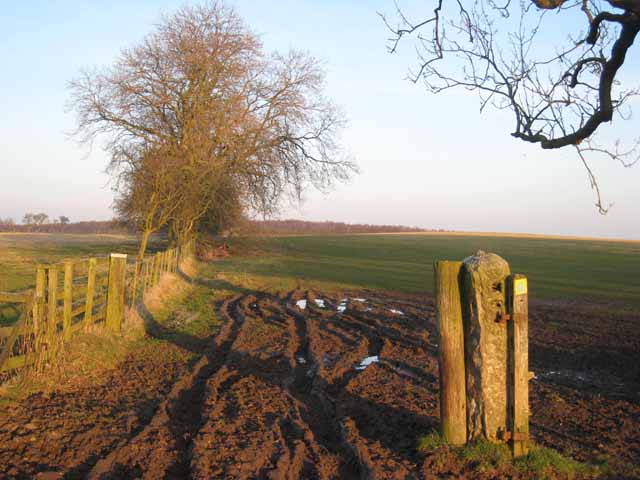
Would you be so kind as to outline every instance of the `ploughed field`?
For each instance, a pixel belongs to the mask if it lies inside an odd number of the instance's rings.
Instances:
[[[283,479],[438,478],[502,478],[503,472],[481,469],[455,456],[418,451],[418,440],[438,427],[437,346],[433,298],[422,295],[382,293],[370,290],[347,291],[340,295],[298,289],[278,294],[247,290],[218,304],[223,323],[217,335],[210,340],[204,355],[188,374],[175,369],[155,372],[152,365],[128,365],[129,374],[109,377],[104,392],[122,392],[121,402],[98,398],[95,389],[77,389],[60,398],[35,395],[0,418],[0,461],[9,477],[28,478],[41,471],[67,473],[67,478],[264,478]],[[530,368],[537,375],[531,382],[532,440],[582,461],[640,464],[640,364],[640,315],[563,303],[530,305]],[[156,396],[139,405],[128,383],[139,377],[146,380],[139,390]],[[91,423],[86,420],[87,405],[97,405],[107,401],[109,408],[93,408]],[[511,472],[515,477],[535,478],[524,473]],[[169,378],[178,378],[171,388],[166,384]]]

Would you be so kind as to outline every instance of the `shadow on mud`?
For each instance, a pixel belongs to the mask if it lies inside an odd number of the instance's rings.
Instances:
[[[230,304],[226,320],[232,324],[230,337],[215,349],[213,338],[199,338],[162,326],[144,305],[139,305],[138,311],[149,334],[200,355],[206,359],[206,365],[196,373],[193,382],[168,404],[170,421],[171,442],[180,447],[182,457],[171,470],[175,478],[187,478],[193,440],[207,419],[202,417],[202,410],[206,400],[206,381],[224,366],[234,371],[236,379],[252,377],[289,393],[299,402],[304,421],[308,424],[317,442],[328,451],[340,456],[344,466],[352,465],[343,472],[345,478],[357,478],[361,473],[352,476],[349,471],[356,462],[353,445],[346,445],[342,430],[344,420],[353,419],[361,437],[372,444],[377,443],[404,462],[418,465],[416,446],[419,437],[438,427],[437,408],[422,414],[404,408],[367,399],[348,391],[347,384],[361,372],[350,369],[329,384],[316,375],[317,367],[310,360],[309,365],[292,367],[283,355],[265,359],[234,348],[233,345],[253,303],[263,299],[282,308],[282,316],[273,311],[260,315],[263,320],[286,331],[286,299],[263,292],[247,289],[224,280],[214,279],[196,279],[179,270],[179,275],[186,281],[211,288],[228,290],[238,294]],[[378,351],[382,348],[382,334],[407,347],[417,347],[417,339],[406,338],[390,323],[382,327],[374,324],[367,325],[367,317],[357,319],[333,318],[333,322],[342,330],[367,338],[372,348]],[[383,363],[379,366],[390,374],[402,372],[405,381],[420,384],[433,394],[437,394],[437,380],[434,374],[401,361]],[[115,464],[115,469],[100,478],[124,478],[136,474],[123,464]],[[224,409],[226,420],[231,421],[238,412]],[[330,322],[320,321],[321,328],[331,330]],[[305,332],[299,340],[302,344],[309,341]],[[351,344],[350,339],[342,335],[346,345]],[[298,320],[305,321],[300,314]]]

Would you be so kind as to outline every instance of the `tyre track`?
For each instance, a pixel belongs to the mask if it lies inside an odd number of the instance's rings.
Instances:
[[[176,383],[167,397],[160,405],[149,423],[134,438],[115,449],[106,457],[98,461],[86,478],[103,480],[110,479],[145,478],[151,479],[164,478],[190,478],[189,460],[192,439],[202,422],[201,413],[205,390],[205,381],[222,366],[240,327],[236,321],[226,321],[213,341],[211,349],[196,364],[190,374],[184,377]],[[235,306],[241,297],[239,296],[224,302],[222,309],[226,310]]]

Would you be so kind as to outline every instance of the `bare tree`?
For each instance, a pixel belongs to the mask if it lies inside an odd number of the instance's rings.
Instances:
[[[34,214],[28,212],[23,216],[22,223],[26,225],[30,225],[35,223],[34,220]]]
[[[388,49],[394,53],[406,37],[415,39],[419,59],[418,68],[409,74],[413,82],[422,82],[431,93],[438,93],[458,87],[479,93],[481,111],[488,106],[511,112],[513,120],[512,136],[523,141],[538,144],[544,149],[574,148],[585,166],[597,199],[596,205],[602,214],[608,210],[603,206],[598,185],[587,161],[589,155],[603,155],[629,167],[638,161],[639,140],[599,139],[603,124],[631,118],[631,100],[640,92],[635,84],[625,88],[619,78],[621,69],[640,29],[640,3],[636,0],[450,0],[431,0],[431,14],[413,21],[397,6],[395,22],[381,15],[392,33]]]
[[[61,225],[66,225],[70,223],[70,221],[69,217],[65,216],[59,216],[58,220]]]
[[[147,247],[150,235],[167,224],[173,212],[178,206],[177,198],[184,186],[177,181],[174,170],[176,166],[166,152],[160,149],[143,151],[133,165],[121,172],[118,183],[119,191],[115,203],[115,209],[120,217],[135,225],[142,234],[139,252],[139,258],[143,257]]]
[[[49,216],[45,213],[39,213],[32,216],[32,223],[36,224],[37,225],[42,225],[48,223],[49,223]]]
[[[340,153],[337,135],[343,123],[340,113],[322,95],[322,73],[314,59],[297,51],[286,55],[267,55],[256,37],[233,11],[216,0],[199,7],[186,7],[167,17],[137,46],[123,51],[113,67],[100,71],[87,71],[71,83],[71,104],[78,116],[77,134],[82,141],[91,142],[100,137],[105,139],[105,148],[111,156],[110,170],[114,176],[119,194],[117,209],[122,216],[134,219],[143,232],[142,255],[149,233],[169,223],[176,236],[188,235],[200,220],[217,208],[225,208],[228,202],[219,195],[230,195],[231,204],[272,212],[286,193],[298,193],[309,183],[321,188],[329,186],[332,180],[346,178],[356,167]]]

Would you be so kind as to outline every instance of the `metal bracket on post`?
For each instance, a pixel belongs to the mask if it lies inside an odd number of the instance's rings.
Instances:
[[[514,441],[515,442],[523,442],[528,440],[528,434],[522,432],[500,431],[498,435],[499,440],[506,442]]]

